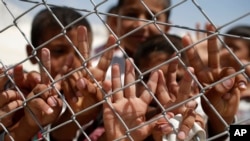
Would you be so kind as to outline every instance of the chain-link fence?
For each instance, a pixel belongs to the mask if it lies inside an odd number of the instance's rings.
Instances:
[[[97,0],[73,1],[50,1],[22,0],[18,1],[2,0],[0,6],[2,20],[0,24],[1,52],[0,64],[1,72],[0,76],[1,96],[0,102],[1,139],[16,140],[20,139],[45,140],[67,140],[71,138],[78,140],[114,139],[119,140],[175,140],[177,134],[183,118],[187,117],[190,132],[187,132],[189,140],[201,140],[228,139],[231,124],[241,125],[250,123],[249,102],[249,95],[247,91],[242,91],[236,86],[225,92],[224,98],[217,95],[224,90],[217,89],[222,82],[236,77],[235,83],[242,79],[248,80],[248,73],[247,69],[250,52],[250,29],[245,26],[241,32],[225,32],[237,25],[249,24],[250,18],[250,11],[244,3],[238,2],[242,9],[235,5],[214,1],[186,0],[172,1],[171,6],[158,9],[153,6],[164,7],[162,3],[154,3],[147,0],[129,1],[140,5],[121,13],[118,6],[109,11],[111,7],[117,5],[117,1],[108,0],[104,1]],[[47,16],[39,24],[43,25],[50,30],[39,29],[33,36],[31,29],[31,22],[33,18],[41,9],[45,9],[52,17],[57,26],[47,27]],[[157,62],[152,62],[161,55],[156,48],[162,45],[147,38],[153,33],[158,33],[161,42],[165,42],[172,50],[167,52],[169,56],[163,61],[158,58]],[[53,10],[53,6],[65,6],[83,14],[79,17],[74,19],[61,17]],[[210,71],[211,59],[217,57],[220,49],[221,67],[218,68],[219,73],[211,71],[209,83],[204,81],[201,73],[199,77],[196,72],[205,73]],[[133,57],[130,46],[144,46],[153,46],[149,51],[138,53],[142,59],[126,62],[124,58]],[[86,32],[84,28],[71,28],[85,19],[92,25],[88,28],[89,39],[91,51],[88,51],[85,38]],[[156,70],[160,68],[164,71],[164,66],[168,66],[168,70],[173,69],[178,73],[168,72],[170,74],[164,74],[166,80],[165,92],[161,85],[161,77],[162,73]],[[212,41],[215,36],[218,43],[217,55],[207,55],[207,51],[213,54],[207,47],[214,48],[206,42]],[[196,99],[198,103],[196,111],[201,117],[189,113],[187,104]],[[174,40],[175,35],[182,36],[187,33],[191,35],[193,43],[178,38]],[[211,24],[207,28],[193,27],[193,23],[200,21]],[[201,65],[192,51],[193,47],[197,50],[205,66]],[[164,135],[161,131],[167,123],[174,130]],[[234,67],[235,71],[220,73],[223,67]],[[121,75],[117,70],[117,65],[111,70],[107,66],[120,63]],[[160,19],[171,10],[169,22]],[[230,108],[224,111],[217,108],[221,105]],[[156,56],[149,58],[149,52],[157,52]],[[147,17],[140,16],[140,7],[144,7],[142,11]],[[243,45],[247,49],[242,52],[238,52]],[[103,80],[111,80],[111,86]],[[174,61],[179,63],[178,72]],[[205,126],[198,124],[204,119]],[[174,112],[175,116],[168,115],[168,112]],[[134,74],[128,66],[135,68]],[[194,69],[194,72],[187,67],[191,65]],[[113,60],[111,61],[110,53],[113,52]],[[211,32],[211,26],[217,29]],[[149,40],[151,44],[141,42]],[[41,75],[32,71],[41,71]],[[213,92],[218,96],[210,96]],[[102,45],[109,39],[106,46]],[[117,75],[122,80],[116,80]],[[138,98],[134,100],[135,92]],[[239,93],[242,95],[239,103]],[[183,112],[182,105],[186,105]],[[30,65],[30,62],[39,65]],[[166,93],[163,97],[161,91]],[[66,22],[59,19],[65,18]],[[25,45],[27,45],[27,56],[26,52]],[[48,48],[49,52],[42,48]],[[103,75],[107,70],[107,76]],[[206,109],[204,113],[201,107]],[[197,16],[202,18],[196,20]],[[178,47],[183,45],[188,47]],[[180,95],[187,93],[186,96]],[[118,120],[119,124],[114,121]],[[203,107],[201,105],[202,98]]]

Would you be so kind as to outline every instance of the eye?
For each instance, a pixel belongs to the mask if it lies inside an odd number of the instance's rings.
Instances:
[[[139,14],[137,12],[133,11],[128,11],[124,13],[123,16],[131,17],[134,18],[138,18],[139,16]]]
[[[68,52],[66,51],[65,47],[59,46],[61,47],[55,47],[51,49],[50,48],[51,56],[59,56],[64,54]]]
[[[229,46],[229,47],[233,53],[234,52],[235,52],[239,50],[239,48],[235,46]]]
[[[148,20],[152,20],[152,16],[148,13],[146,15],[146,19]]]

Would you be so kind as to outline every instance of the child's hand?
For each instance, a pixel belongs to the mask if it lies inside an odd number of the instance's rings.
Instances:
[[[200,58],[200,56],[195,51],[192,46],[192,39],[188,36],[183,36],[183,43],[185,47],[192,47],[187,50],[187,56],[191,66],[194,68],[196,77],[203,87],[205,91],[205,97],[201,97],[202,99],[202,106],[209,118],[209,123],[211,128],[213,132],[212,134],[216,134],[225,130],[224,124],[218,120],[218,115],[212,110],[211,106],[212,104],[219,114],[228,124],[232,123],[234,119],[234,115],[235,115],[237,111],[241,92],[246,89],[246,81],[244,77],[240,74],[235,76],[229,76],[235,73],[235,69],[227,67],[221,68],[220,63],[219,48],[217,43],[217,39],[216,35],[208,34],[208,59],[208,64],[204,64]],[[211,25],[208,25],[207,29],[212,32],[215,32],[215,28]],[[205,87],[209,85],[213,87]],[[207,102],[206,99],[209,100],[210,103]],[[226,79],[226,77],[230,77]],[[214,83],[217,82],[217,84]]]
[[[41,55],[42,54],[41,60],[44,67],[44,70],[42,70],[41,75],[41,83],[36,85],[35,87],[28,95],[25,102],[27,105],[25,108],[25,114],[26,120],[32,128],[33,127],[38,126],[37,124],[41,124],[39,126],[44,126],[50,123],[51,123],[57,119],[61,111],[62,105],[62,99],[59,97],[62,96],[58,94],[61,88],[61,83],[60,79],[58,82],[57,78],[58,79],[63,75],[64,71],[63,69],[61,73],[62,74],[58,74],[55,79],[56,83],[52,84],[51,83],[50,79],[47,73],[49,73],[51,64],[50,63],[50,53],[48,49],[44,48],[43,47]]]
[[[87,32],[86,28],[81,25],[78,29],[78,45],[77,47],[80,53],[83,58],[79,57],[79,68],[73,68],[79,70],[67,77],[63,83],[63,91],[66,99],[72,109],[75,113],[79,112],[93,105],[102,100],[103,96],[96,83],[98,83],[101,85],[105,78],[107,69],[110,65],[112,58],[113,54],[113,50],[111,47],[110,51],[105,52],[101,57],[97,66],[92,66],[89,58],[89,54],[90,50],[88,45]],[[89,121],[98,114],[101,107],[99,106],[87,111],[82,113],[77,117],[82,124],[83,124]],[[110,36],[106,45],[107,48],[115,43],[115,38],[112,36]]]
[[[45,70],[41,72],[41,82],[35,86],[33,90],[27,94],[22,95],[16,91],[17,96],[11,95],[14,99],[18,97],[22,98],[22,101],[16,100],[14,104],[18,104],[23,107],[18,110],[24,110],[23,114],[18,116],[21,118],[13,125],[9,129],[10,135],[16,140],[29,140],[42,128],[47,125],[54,122],[59,116],[61,112],[62,106],[62,102],[61,95],[58,94],[61,88],[61,81],[60,79],[66,71],[63,68],[61,73],[57,75],[53,84],[51,84],[48,74],[46,74],[50,72],[50,53],[48,49],[44,48],[42,50],[42,59],[41,61],[43,65]],[[21,80],[25,80],[20,75]],[[67,68],[70,66],[63,66]],[[19,79],[15,79],[16,82]],[[5,101],[0,103],[6,103]],[[17,108],[18,106],[13,105]],[[8,137],[10,136],[6,136],[6,138]]]
[[[105,132],[107,136],[107,140],[112,140],[117,139],[121,137],[126,136],[126,131],[133,128],[138,128],[131,131],[129,135],[135,140],[139,141],[144,139],[151,134],[153,128],[153,124],[142,125],[146,122],[146,117],[145,117],[149,103],[152,101],[152,97],[147,89],[143,91],[140,96],[136,97],[136,85],[134,84],[135,80],[135,74],[133,66],[127,58],[126,62],[126,66],[124,84],[126,88],[122,90],[119,90],[123,87],[121,80],[120,69],[118,65],[114,65],[112,68],[112,88],[111,95],[107,97],[107,101],[103,105],[104,110],[103,111],[103,118],[104,122]],[[157,71],[152,73],[147,84],[152,93],[155,93],[158,79],[159,75]],[[119,120],[122,119],[126,126]],[[129,140],[128,136],[125,140]],[[138,126],[143,125],[142,127]]]
[[[22,106],[22,100],[20,96],[17,91],[13,90],[5,90],[7,91],[2,91],[0,94],[0,120],[1,124],[2,124],[6,127],[12,126],[24,115],[21,115],[17,116],[13,111],[17,108],[21,106]],[[0,126],[0,133],[2,130],[2,126]]]

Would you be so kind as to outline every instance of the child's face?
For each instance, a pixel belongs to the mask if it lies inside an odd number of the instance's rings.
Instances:
[[[123,18],[116,18],[118,19],[117,24],[118,36],[122,36],[126,34],[139,27],[140,27],[141,28],[137,31],[128,36],[122,40],[122,44],[125,48],[128,53],[132,53],[131,55],[135,52],[139,44],[144,41],[150,36],[155,35],[160,33],[159,31],[154,24],[148,24],[145,22],[136,20],[132,20]],[[126,16],[134,18],[148,20],[152,20],[152,17],[145,7],[144,7],[140,1],[134,0],[126,0],[123,5],[118,11],[120,15]],[[144,0],[143,2],[146,4],[153,14],[155,14],[163,10],[164,6],[163,8],[162,0]],[[166,22],[167,18],[165,14],[160,14],[160,15],[156,17],[158,21],[162,22]],[[167,27],[162,25],[157,25],[163,30],[161,31],[166,31]],[[142,27],[139,26],[145,25],[147,25]]]
[[[51,74],[53,78],[61,71],[62,67],[65,63],[68,56],[71,54],[74,56],[74,60],[73,67],[78,67],[81,65],[79,60],[72,46],[64,36],[60,36],[43,47],[50,49],[51,61]],[[42,43],[47,41],[49,40],[59,33],[57,29],[56,31],[55,29],[53,30],[48,30],[44,32],[44,35],[41,40],[42,42]],[[77,45],[77,31],[75,28],[68,31],[67,30],[67,35],[70,39],[74,45]],[[38,54],[38,55],[40,59],[40,54]]]
[[[144,59],[148,61],[143,61],[137,66],[140,70],[142,73],[147,71],[159,65],[162,65],[156,69],[158,69],[162,70],[164,76],[166,81],[168,80],[169,72],[168,73],[169,65],[170,64],[162,64],[171,58],[171,55],[169,55],[164,52],[151,52],[148,57],[147,57]],[[183,67],[180,65],[179,64],[176,73],[176,81],[178,82],[183,78],[184,72],[185,71]],[[137,88],[137,95],[139,96],[144,89],[145,89],[143,85],[140,83],[138,83]],[[142,78],[146,84],[149,78],[150,73],[147,74],[147,75]],[[190,93],[190,96],[194,95],[192,94],[194,93]],[[173,73],[173,71],[171,75],[175,75]]]
[[[159,65],[164,62],[170,58],[170,56],[165,53],[161,52],[153,52],[147,57],[146,57],[144,61],[140,61],[142,62],[137,66],[140,70],[142,73],[147,71],[152,68],[157,66],[158,65]],[[166,76],[168,68],[168,66],[170,65],[166,64],[158,68],[162,70],[164,74],[164,76]],[[137,88],[138,96],[142,91],[143,89],[144,91],[144,86],[139,83],[138,84]],[[147,83],[147,82],[149,78],[150,73],[149,73],[143,77],[144,82]],[[145,61],[146,60],[148,61]]]
[[[246,41],[244,41],[244,39],[233,38],[229,37],[225,37],[224,42],[225,40],[225,42],[232,50],[237,57],[241,60],[250,61],[249,50],[249,48]],[[232,66],[237,68],[234,63],[235,61],[232,60],[235,60],[231,54],[227,52],[227,51],[224,47],[221,52],[222,52],[221,57],[222,65],[227,66]],[[231,61],[229,61],[230,59]]]

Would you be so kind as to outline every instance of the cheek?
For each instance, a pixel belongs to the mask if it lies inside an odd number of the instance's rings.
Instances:
[[[160,31],[158,30],[154,24],[150,24],[149,27],[149,31],[151,35],[156,35],[160,34]],[[157,25],[160,27],[161,31],[165,31],[165,27],[163,26],[161,26]]]
[[[59,73],[65,62],[65,61],[64,57],[59,57],[61,58],[55,58],[57,59],[51,58],[51,74],[53,78]]]
[[[236,56],[240,59],[248,59],[249,58],[248,54],[249,54],[247,50],[240,50],[236,52],[235,51]]]
[[[121,20],[117,29],[119,31],[120,35],[123,35],[134,29],[133,27],[133,23],[135,23],[131,20]]]
[[[78,68],[82,66],[82,62],[79,58],[75,57],[74,59],[73,66],[71,66],[75,69]]]

